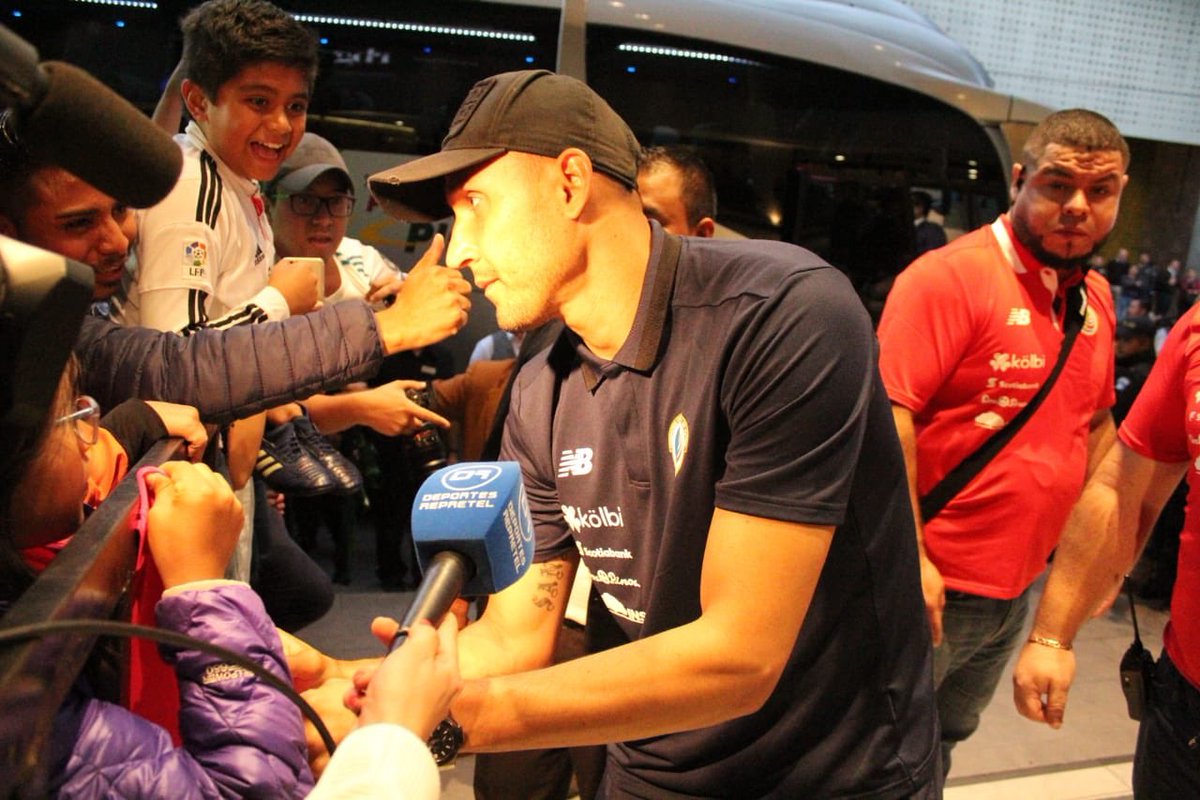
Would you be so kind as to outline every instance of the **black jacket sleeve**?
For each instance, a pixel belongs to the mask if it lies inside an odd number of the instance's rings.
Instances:
[[[99,424],[114,436],[126,453],[130,465],[136,464],[155,442],[167,437],[169,434],[161,419],[145,402],[135,399],[122,402],[103,416]]]
[[[128,398],[152,399],[195,406],[205,422],[223,425],[266,409],[367,378],[376,372],[384,356],[372,311],[364,301],[346,301],[280,322],[235,327],[227,330],[201,330],[188,337],[144,328],[124,328],[97,317],[86,317],[74,349],[80,361],[80,390],[94,397],[102,408],[112,408]]]

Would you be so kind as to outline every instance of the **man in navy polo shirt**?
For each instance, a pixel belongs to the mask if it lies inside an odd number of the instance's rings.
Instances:
[[[583,83],[542,70],[497,75],[476,84],[458,112],[440,152],[371,177],[371,188],[388,212],[412,220],[456,216],[447,264],[471,269],[506,330],[526,330],[556,318],[568,326],[556,343],[522,369],[514,387],[502,457],[521,462],[537,529],[536,563],[518,583],[492,597],[483,616],[459,635],[464,689],[451,710],[471,751],[612,742],[601,797],[937,797],[941,787],[929,646],[903,461],[876,365],[872,326],[846,278],[809,252],[781,243],[676,238],[645,219],[636,190],[638,145],[626,124]],[[582,559],[595,579],[590,625],[606,621],[609,649],[547,668],[575,568]]]

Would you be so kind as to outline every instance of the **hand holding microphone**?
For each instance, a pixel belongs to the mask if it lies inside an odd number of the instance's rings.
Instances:
[[[519,467],[515,462],[468,462],[446,467],[431,474],[420,487],[413,504],[411,528],[423,579],[390,647],[393,651],[403,643],[406,629],[422,619],[438,625],[458,595],[476,596],[494,593],[516,582],[529,567],[533,553],[533,527]]]
[[[448,714],[449,703],[462,685],[455,663],[450,681],[446,681],[446,657],[455,658],[452,640],[458,631],[456,621],[445,616],[458,596],[490,594],[512,585],[528,570],[533,554],[533,527],[519,467],[515,462],[460,463],[434,472],[424,481],[413,503],[412,532],[424,578],[393,639],[385,662],[375,670],[359,670],[345,699],[347,707],[361,714],[359,725],[380,721],[397,721],[399,714],[419,716],[420,708],[405,707],[383,712],[381,694],[396,695],[395,687],[404,685],[398,674],[417,669],[414,674],[439,677],[444,690],[422,698],[426,708],[433,704],[443,722],[435,728],[430,744],[439,765],[452,759],[463,742],[462,731]],[[402,647],[412,634],[419,653]],[[439,627],[438,646],[431,639],[430,624]],[[392,697],[391,702],[400,703],[404,697]]]

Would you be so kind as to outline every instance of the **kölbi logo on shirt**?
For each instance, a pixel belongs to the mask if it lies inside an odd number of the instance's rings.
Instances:
[[[572,532],[577,533],[584,529],[615,528],[624,528],[622,511],[619,506],[614,510],[606,506],[590,509],[582,509],[564,504],[561,507],[564,518]]]
[[[1044,368],[1046,361],[1043,355],[1036,353],[1021,355],[1010,353],[995,353],[988,364],[995,371],[1005,372],[1011,369],[1039,369]]]

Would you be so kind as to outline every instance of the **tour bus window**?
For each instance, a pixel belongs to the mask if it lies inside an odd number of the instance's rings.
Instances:
[[[915,255],[910,188],[927,185],[973,198],[960,204],[963,215],[992,214],[987,218],[964,220],[966,229],[991,220],[1000,209],[1005,196],[1004,172],[993,142],[979,124],[961,112],[917,92],[838,69],[700,41],[591,25],[588,32],[588,80],[628,121],[642,144],[684,143],[695,147],[713,170],[720,199],[720,222],[748,236],[786,239],[812,248],[848,273],[859,285],[873,280],[879,270],[893,275]]]

